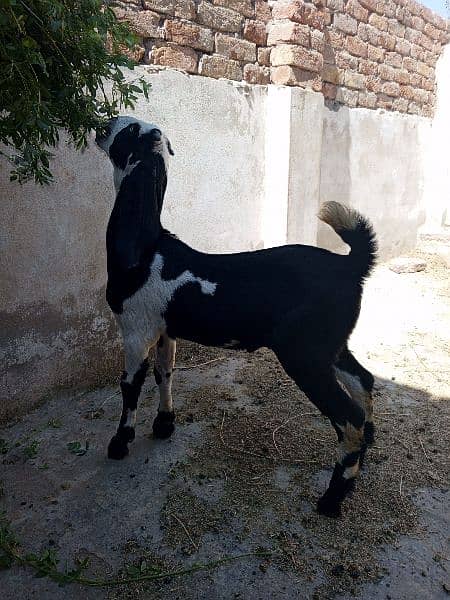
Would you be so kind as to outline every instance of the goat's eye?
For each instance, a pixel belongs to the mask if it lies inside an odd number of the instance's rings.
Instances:
[[[139,127],[139,125],[135,123],[134,124],[130,124],[128,128],[131,133],[134,133],[138,131]]]

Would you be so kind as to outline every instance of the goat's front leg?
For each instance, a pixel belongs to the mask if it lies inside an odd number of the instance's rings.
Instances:
[[[159,339],[156,349],[154,372],[155,380],[159,387],[160,400],[158,409],[158,413],[153,424],[153,433],[154,437],[163,439],[170,437],[174,430],[175,413],[174,413],[171,389],[174,369],[176,348],[176,341],[165,334],[163,334]]]
[[[129,453],[128,444],[134,440],[135,436],[135,430],[137,406],[139,397],[148,369],[148,353],[150,344],[145,340],[131,337],[124,339],[125,361],[125,370],[122,376],[120,384],[123,404],[121,416],[118,428],[116,433],[112,438],[108,447],[108,457],[112,459],[122,459]]]

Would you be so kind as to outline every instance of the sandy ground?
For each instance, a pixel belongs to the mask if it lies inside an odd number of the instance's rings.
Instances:
[[[284,374],[272,354],[264,350],[249,354],[181,345],[174,387],[178,425],[171,441],[152,440],[151,427],[157,404],[156,387],[149,377],[139,412],[137,435],[130,456],[122,462],[107,461],[105,451],[121,410],[116,387],[59,395],[28,416],[0,432],[0,504],[20,544],[19,552],[43,553],[50,548],[58,554],[60,571],[73,566],[78,560],[89,558],[86,576],[105,580],[149,574],[259,551],[271,552],[270,556],[252,556],[177,577],[93,589],[76,583],[62,587],[47,578],[36,578],[31,568],[15,565],[0,572],[0,586],[2,599],[114,599],[119,598],[248,599],[345,598],[378,599],[447,598],[450,590],[449,559],[449,344],[450,318],[449,269],[444,259],[450,252],[450,236],[424,238],[414,256],[427,260],[426,271],[399,275],[380,265],[366,287],[361,317],[350,344],[357,357],[376,375],[375,401],[377,437],[353,496],[346,502],[343,516],[336,521],[315,514],[315,501],[325,489],[337,449],[331,427]]]

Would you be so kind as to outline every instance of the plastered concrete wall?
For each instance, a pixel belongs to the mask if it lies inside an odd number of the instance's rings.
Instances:
[[[379,241],[381,259],[397,255],[413,247],[416,242],[418,228],[422,225],[425,219],[423,196],[425,172],[424,150],[428,145],[431,127],[428,119],[421,117],[337,106],[333,109],[325,109],[322,142],[320,192],[321,201],[334,200],[354,207],[372,219]],[[345,247],[327,225],[319,224],[318,245],[334,250],[340,250]]]
[[[105,230],[114,199],[112,169],[106,157],[93,145],[83,155],[62,143],[52,164],[57,184],[42,189],[32,184],[21,186],[9,183],[8,165],[1,162],[0,245],[0,326],[1,386],[0,419],[5,420],[22,413],[59,386],[88,386],[120,373],[121,353],[115,326],[104,298],[106,278]],[[200,250],[216,252],[259,248],[263,246],[261,207],[264,194],[265,110],[266,88],[187,76],[175,71],[149,73],[152,86],[150,103],[141,102],[136,106],[135,116],[157,123],[167,131],[175,150],[162,222]]]
[[[317,243],[337,247],[331,231],[317,230],[316,215],[320,200],[333,199],[356,205],[374,219],[384,255],[392,255],[414,245],[418,224],[423,220],[421,148],[430,126],[428,119],[341,107],[336,113],[324,106],[323,95],[294,87],[261,86],[190,76],[174,71],[143,67],[130,76],[144,74],[152,84],[150,102],[140,101],[134,113],[140,118],[157,123],[169,134],[174,150],[162,223],[198,249],[211,252],[227,252],[256,249],[286,243]],[[106,278],[105,229],[114,200],[111,165],[105,156],[93,145],[84,153],[77,153],[62,142],[52,166],[57,183],[47,188],[9,183],[8,165],[0,162],[0,223],[0,329],[1,383],[0,420],[10,419],[24,412],[59,387],[83,388],[120,375],[122,356],[117,331],[104,298]]]
[[[426,166],[425,189],[423,203],[426,214],[426,220],[423,228],[423,232],[437,232],[443,225],[450,226],[450,45],[447,44],[436,66],[437,94],[437,101],[435,115],[432,126],[430,141],[426,148],[425,158]]]

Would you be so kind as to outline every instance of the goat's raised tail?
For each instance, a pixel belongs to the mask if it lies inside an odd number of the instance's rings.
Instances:
[[[351,249],[349,256],[356,273],[362,279],[368,276],[376,262],[378,246],[375,233],[369,220],[354,209],[344,206],[337,202],[331,201],[323,203],[319,211],[318,218],[332,227],[345,243],[349,245]]]

